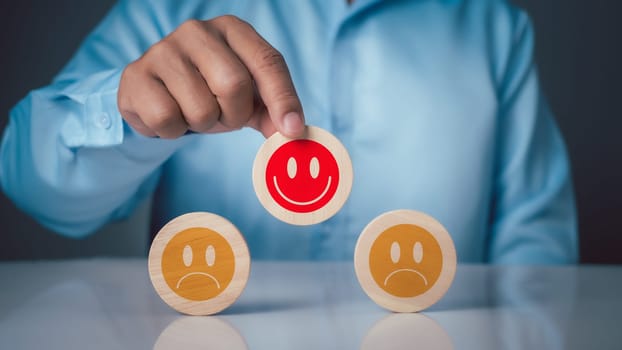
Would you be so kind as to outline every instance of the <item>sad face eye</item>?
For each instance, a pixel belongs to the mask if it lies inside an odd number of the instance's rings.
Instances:
[[[210,245],[208,245],[207,249],[206,247],[205,258],[206,262],[209,267],[213,266],[215,262],[216,254],[214,246]]]
[[[319,174],[320,168],[319,160],[315,157],[313,157],[310,162],[309,168],[310,170],[310,174],[313,179],[315,179],[317,178]]]
[[[192,248],[188,245],[186,245],[183,250],[182,255],[183,262],[186,267],[190,267],[191,263],[192,265],[193,255]]]
[[[397,263],[399,261],[401,253],[399,243],[397,242],[393,242],[391,246],[390,253],[391,259],[393,263]]]
[[[414,245],[413,250],[413,256],[414,260],[416,263],[420,263],[422,261],[423,257],[423,248],[421,243],[420,242],[416,242]]]
[[[290,179],[292,179],[296,176],[297,172],[297,163],[295,159],[296,158],[291,157],[288,159],[287,166],[287,173]]]

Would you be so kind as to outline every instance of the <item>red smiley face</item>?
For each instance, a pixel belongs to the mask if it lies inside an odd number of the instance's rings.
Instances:
[[[329,150],[318,142],[310,140],[293,140],[284,144],[275,151],[268,161],[266,168],[266,183],[268,191],[273,199],[282,207],[290,211],[298,213],[310,213],[323,207],[332,199],[336,192],[339,184],[339,170],[337,162]]]

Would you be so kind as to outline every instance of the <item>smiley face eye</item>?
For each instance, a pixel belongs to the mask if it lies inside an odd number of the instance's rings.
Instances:
[[[315,179],[318,177],[320,169],[319,160],[315,157],[313,157],[310,162],[309,169],[310,167],[310,174],[313,179]]]
[[[183,250],[182,255],[183,262],[186,267],[188,267],[192,264],[193,256],[192,248],[188,245],[186,245]]]
[[[416,242],[413,248],[413,256],[414,260],[416,263],[420,263],[422,261],[423,257],[423,248],[421,243],[420,242]]]
[[[397,263],[399,261],[401,253],[399,244],[397,243],[399,242],[393,242],[391,246],[390,253],[391,259],[393,263]]]
[[[296,158],[291,157],[288,159],[287,166],[287,172],[290,179],[292,179],[296,176],[297,172],[297,163],[295,159]]]
[[[205,258],[206,262],[209,267],[213,266],[215,262],[216,254],[214,246],[210,245],[208,245],[207,249],[206,247]]]

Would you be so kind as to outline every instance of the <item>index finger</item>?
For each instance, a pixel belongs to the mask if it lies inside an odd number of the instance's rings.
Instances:
[[[257,90],[268,111],[269,115],[277,130],[287,137],[296,138],[304,135],[304,118],[302,107],[283,56],[254,30],[251,25],[237,18],[228,16],[222,19],[222,32],[226,41],[247,68],[254,79]]]

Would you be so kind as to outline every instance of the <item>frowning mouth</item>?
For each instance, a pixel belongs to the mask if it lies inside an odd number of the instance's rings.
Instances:
[[[179,289],[181,284],[186,278],[196,275],[201,275],[209,278],[213,280],[215,283],[218,289],[220,289],[220,284],[216,278],[208,273],[204,272],[193,272],[189,273],[180,278],[180,279],[177,283],[176,288]]]
[[[327,184],[325,188],[321,194],[319,196],[312,200],[303,202],[297,201],[291,199],[282,192],[278,184],[278,182],[276,176],[273,176],[273,179],[274,185],[276,189],[280,196],[288,202],[295,205],[301,206],[305,206],[313,204],[321,200],[327,193],[330,187],[332,181],[332,177],[330,175],[328,178]]]
[[[412,272],[420,276],[423,280],[425,285],[427,286],[428,284],[428,282],[425,276],[420,272],[416,270],[412,269],[407,269],[403,268],[405,269],[399,269],[392,272],[386,277],[384,282],[384,286],[387,286],[389,279],[397,273],[402,272]]]

